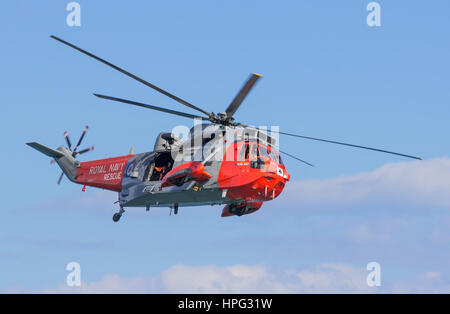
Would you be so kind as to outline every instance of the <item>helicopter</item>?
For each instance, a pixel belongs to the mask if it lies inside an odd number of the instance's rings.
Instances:
[[[88,126],[84,129],[77,143],[73,149],[67,130],[64,135],[67,146],[61,146],[54,149],[36,142],[30,142],[26,144],[51,158],[63,170],[57,182],[59,185],[64,175],[72,182],[83,185],[83,192],[87,186],[118,192],[119,211],[113,214],[113,221],[118,222],[128,207],[145,207],[147,212],[152,207],[170,207],[170,213],[178,214],[179,207],[210,205],[225,205],[222,211],[221,217],[248,215],[260,209],[264,202],[273,200],[281,194],[290,176],[283,161],[282,154],[293,158],[309,166],[314,166],[306,161],[278,149],[277,136],[283,135],[380,152],[415,159],[422,160],[422,158],[386,150],[273,130],[269,133],[267,129],[251,126],[235,121],[234,115],[244,100],[260,78],[260,74],[251,74],[225,111],[220,113],[209,112],[180,98],[137,76],[105,60],[58,37],[52,35],[51,38],[84,54],[124,74],[187,107],[201,113],[201,115],[178,111],[125,99],[94,93],[97,98],[128,104],[192,119],[198,121],[183,140],[173,132],[160,132],[156,139],[153,151],[137,154],[131,149],[128,155],[83,162],[77,161],[76,156],[92,151],[94,147],[78,150],[85,136]]]

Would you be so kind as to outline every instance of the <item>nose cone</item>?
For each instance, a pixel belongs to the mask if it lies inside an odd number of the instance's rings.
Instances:
[[[277,168],[277,175],[281,176],[281,177],[287,181],[290,181],[290,175],[287,171],[285,166],[280,164],[279,164]]]

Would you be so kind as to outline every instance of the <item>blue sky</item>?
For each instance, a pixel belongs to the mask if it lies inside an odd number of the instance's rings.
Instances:
[[[81,27],[66,26],[66,1],[14,1],[3,2],[0,19],[2,37],[1,68],[2,113],[0,126],[3,148],[1,157],[3,202],[0,229],[0,291],[62,291],[66,276],[65,264],[75,260],[82,265],[82,278],[89,292],[104,291],[117,284],[119,291],[209,291],[204,287],[217,279],[225,291],[257,291],[263,282],[294,292],[343,291],[386,292],[405,291],[448,291],[450,287],[449,262],[450,192],[448,151],[450,84],[449,1],[381,1],[382,26],[374,29],[366,25],[366,1],[177,1],[167,4],[136,0],[133,5],[110,1],[81,1]],[[83,156],[82,161],[126,154],[132,145],[137,153],[152,150],[156,133],[192,121],[94,98],[93,91],[184,111],[181,105],[91,59],[48,38],[51,33],[76,44],[207,110],[218,112],[226,108],[250,72],[264,75],[235,116],[241,122],[257,125],[277,125],[284,131],[384,148],[424,157],[422,164],[398,157],[298,139],[281,138],[282,149],[317,165],[314,169],[285,158],[292,181],[280,198],[264,205],[258,213],[236,219],[221,219],[219,207],[186,208],[170,218],[166,209],[130,209],[118,225],[111,222],[116,194],[89,189],[83,194],[80,187],[65,180],[59,187],[56,183],[60,171],[48,159],[23,144],[31,140],[55,147],[63,144],[63,132],[68,129],[74,141],[86,124],[90,127],[84,144],[95,145],[95,151]],[[371,261],[381,262],[383,286],[370,290],[365,284],[365,265]],[[168,280],[181,271],[205,280],[185,287],[182,280]],[[310,289],[313,282],[320,281],[322,289]],[[250,280],[241,273],[253,274]]]

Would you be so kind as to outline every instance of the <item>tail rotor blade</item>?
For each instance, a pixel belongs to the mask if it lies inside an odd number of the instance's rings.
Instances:
[[[68,132],[66,131],[65,130],[64,135],[65,139],[68,146],[69,150],[71,150],[71,143]]]
[[[80,155],[90,151],[94,150],[94,146],[90,147],[86,149],[81,150],[81,151],[76,152],[76,154],[80,154]]]
[[[58,186],[60,184],[63,178],[64,174],[63,172],[62,172],[57,182]]]
[[[81,143],[88,129],[88,126],[86,126],[83,131],[81,136],[77,144],[74,149],[74,153],[75,151],[76,153],[77,149]]]

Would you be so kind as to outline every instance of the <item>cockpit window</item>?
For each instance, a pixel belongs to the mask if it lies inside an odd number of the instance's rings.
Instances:
[[[278,160],[277,156],[273,151],[272,149],[269,149],[269,153],[272,160],[276,162],[278,162]]]
[[[284,165],[283,160],[282,162],[281,154],[278,154],[279,162],[280,165]]]
[[[270,159],[269,152],[268,154],[267,147],[265,146],[261,145],[259,146],[260,150],[261,156],[266,157],[268,159]]]
[[[252,147],[252,158],[254,158],[259,157],[259,153],[257,144],[253,144]]]
[[[281,158],[281,154],[278,153],[280,152],[278,152],[272,147],[270,147],[269,150],[270,155],[272,156],[273,160],[282,165],[283,165],[283,162]]]

